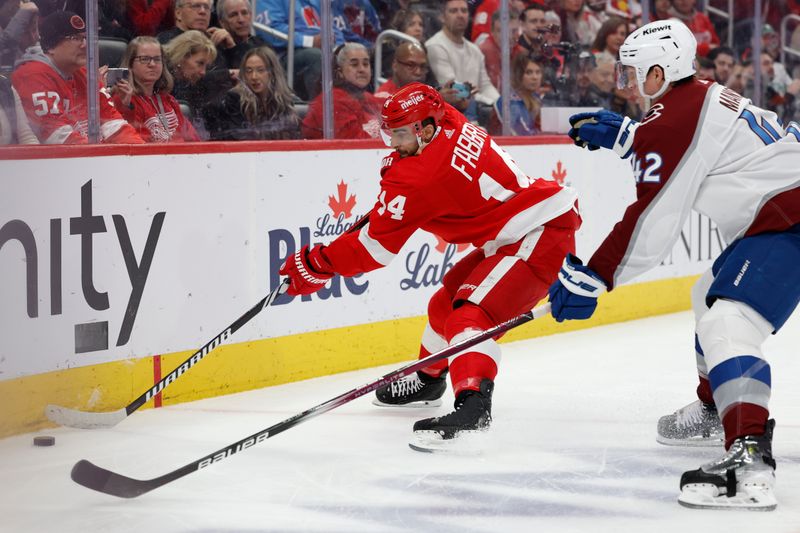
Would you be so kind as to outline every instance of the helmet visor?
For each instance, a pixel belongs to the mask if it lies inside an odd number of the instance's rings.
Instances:
[[[619,90],[633,89],[637,86],[636,67],[625,65],[617,60],[616,67],[616,88]]]
[[[416,135],[412,125],[405,125],[400,127],[390,128],[383,122],[380,130],[383,143],[388,147],[403,146],[411,143],[416,142]]]

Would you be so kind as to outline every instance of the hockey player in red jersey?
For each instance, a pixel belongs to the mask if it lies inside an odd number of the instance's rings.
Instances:
[[[759,108],[730,89],[695,77],[694,61],[697,43],[690,30],[677,19],[651,23],[630,34],[620,50],[620,86],[632,87],[634,81],[641,95],[653,99],[654,104],[640,123],[607,111],[572,116],[570,135],[578,145],[592,149],[607,148],[632,161],[638,196],[585,266],[575,256],[568,256],[549,295],[556,320],[588,318],[594,311],[599,294],[633,278],[662,262],[671,250],[692,208],[713,220],[728,245],[691,291],[696,318],[695,343],[699,376],[698,401],[658,421],[658,441],[667,444],[722,444],[723,433],[726,452],[721,458],[682,475],[679,502],[687,507],[773,509],[777,504],[773,494],[775,464],[771,450],[774,421],[769,419],[768,403],[771,392],[770,368],[760,348],[766,338],[780,329],[800,302],[800,146],[800,127],[794,122],[782,126],[774,113]]]
[[[452,243],[470,243],[476,248],[449,271],[428,305],[428,324],[421,339],[420,358],[529,310],[546,295],[548,286],[556,279],[562,255],[574,249],[574,234],[580,224],[575,191],[548,179],[528,177],[485,131],[466,121],[465,117],[443,101],[438,91],[417,82],[407,85],[386,100],[382,108],[382,132],[394,152],[382,160],[381,187],[377,202],[362,223],[327,246],[305,247],[286,261],[279,273],[290,277],[289,295],[310,294],[321,288],[335,274],[350,276],[383,267],[393,259],[410,236],[420,228],[433,233]],[[418,448],[427,449],[445,445],[463,433],[488,429],[491,419],[491,398],[501,352],[495,340],[489,340],[453,357],[450,362],[443,361],[377,391],[375,404],[397,406],[438,405],[445,390],[448,370],[456,399],[454,412],[442,417],[421,420],[413,426]]]
[[[12,75],[12,84],[19,94],[21,102],[33,130],[43,144],[84,144],[88,142],[88,114],[85,24],[79,15],[68,11],[55,11],[39,22],[41,53],[33,49],[24,55]],[[99,88],[93,89],[99,91],[100,141],[106,143],[145,143],[138,134],[115,109],[109,96]]]

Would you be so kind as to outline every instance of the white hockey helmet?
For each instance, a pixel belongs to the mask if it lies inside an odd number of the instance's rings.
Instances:
[[[682,22],[676,19],[668,19],[648,23],[630,34],[619,49],[620,65],[618,81],[622,86],[627,85],[625,66],[633,68],[640,94],[645,97],[655,98],[661,95],[668,88],[670,83],[691,76],[696,72],[695,61],[697,42],[691,30]],[[656,64],[664,70],[665,82],[655,94],[650,95],[645,93],[643,85],[649,71]]]

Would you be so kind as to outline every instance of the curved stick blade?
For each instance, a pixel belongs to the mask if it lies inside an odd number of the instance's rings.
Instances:
[[[48,419],[57,424],[64,426],[82,429],[96,429],[113,427],[128,416],[124,408],[115,411],[107,412],[85,412],[51,404],[46,406],[45,413]]]

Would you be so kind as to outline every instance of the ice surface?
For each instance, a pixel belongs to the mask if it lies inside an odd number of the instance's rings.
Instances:
[[[111,430],[48,429],[44,433],[57,437],[54,448],[33,447],[31,433],[0,440],[0,530],[12,532],[212,532],[303,531],[367,532],[488,531],[702,533],[754,530],[772,533],[800,532],[800,316],[794,316],[780,333],[767,341],[765,350],[772,367],[773,390],[772,415],[778,420],[773,448],[777,461],[777,511],[765,513],[690,510],[677,505],[679,474],[717,456],[722,449],[665,447],[654,442],[657,419],[694,399],[693,319],[687,312],[505,345],[493,403],[494,422],[486,450],[477,457],[416,453],[407,446],[414,420],[450,411],[452,396],[439,408],[404,410],[375,407],[367,396],[289,430],[232,457],[133,500],[122,500],[85,489],[69,480],[70,467],[81,458],[137,479],[161,475],[375,378],[393,367],[376,368],[134,414]]]

